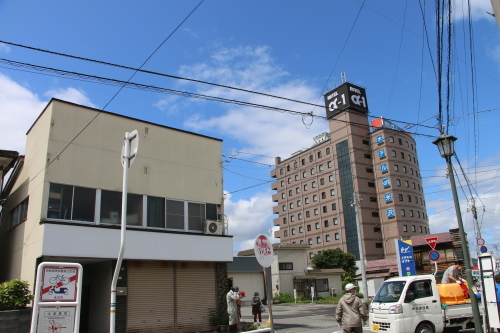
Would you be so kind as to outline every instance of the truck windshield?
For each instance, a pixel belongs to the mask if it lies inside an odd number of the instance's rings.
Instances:
[[[393,281],[389,282],[385,282],[379,289],[373,301],[374,302],[379,302],[383,303],[396,302],[400,299],[401,294],[406,283],[405,281]]]

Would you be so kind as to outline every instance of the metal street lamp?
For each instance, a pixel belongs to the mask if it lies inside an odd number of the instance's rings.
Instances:
[[[470,255],[467,240],[464,229],[459,203],[451,160],[451,156],[455,155],[454,146],[454,142],[458,139],[453,136],[443,134],[432,143],[437,145],[441,156],[446,159],[453,197],[458,224],[462,250],[465,267],[466,277],[469,287],[469,293],[473,314],[475,329],[477,333],[483,333],[482,323],[477,300],[471,288],[474,283],[472,275]]]

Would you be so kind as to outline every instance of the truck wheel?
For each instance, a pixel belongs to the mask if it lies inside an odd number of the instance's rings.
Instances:
[[[433,327],[430,324],[424,323],[418,326],[415,332],[416,333],[433,333],[435,332]]]

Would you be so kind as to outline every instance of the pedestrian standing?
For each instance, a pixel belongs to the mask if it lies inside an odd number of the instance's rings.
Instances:
[[[257,322],[257,316],[260,324],[262,321],[262,319],[261,300],[258,292],[256,292],[255,291],[254,296],[252,299],[252,313],[254,317],[254,322]]]
[[[242,315],[241,314],[242,298],[246,296],[245,293],[246,292],[241,291],[238,293],[239,297],[236,301],[237,309],[237,332],[241,332],[242,331],[241,320]]]
[[[362,301],[355,295],[356,291],[356,286],[350,283],[345,286],[346,293],[340,300],[337,306],[336,313],[336,320],[343,329],[343,333],[362,333],[362,329],[363,321],[367,321],[368,317],[366,308]]]
[[[456,261],[453,265],[447,268],[443,275],[441,283],[443,284],[456,282],[456,283],[460,284],[464,281],[461,277],[461,275],[460,275],[464,265],[463,261]]]
[[[226,296],[227,304],[227,312],[229,316],[229,332],[236,332],[237,328],[238,319],[237,312],[237,306],[236,302],[239,298],[238,291],[239,293],[239,288],[235,286],[236,287],[231,287],[230,291],[228,292]]]

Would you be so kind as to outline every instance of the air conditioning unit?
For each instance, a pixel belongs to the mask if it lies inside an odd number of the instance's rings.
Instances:
[[[205,234],[216,235],[222,235],[224,230],[224,227],[222,222],[210,220],[206,220],[205,223],[204,232]]]

